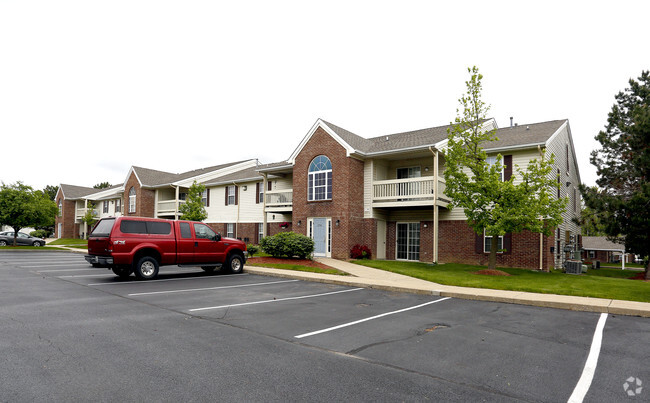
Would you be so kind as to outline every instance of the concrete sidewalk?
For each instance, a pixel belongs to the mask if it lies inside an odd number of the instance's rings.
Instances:
[[[548,294],[451,286],[443,285],[419,279],[334,259],[324,258],[316,258],[317,261],[350,274],[350,276],[344,276],[257,267],[245,266],[245,272],[281,277],[301,279],[305,280],[357,287],[373,288],[392,291],[437,295],[462,299],[477,300],[510,303],[571,310],[606,313],[635,316],[650,317],[650,303]]]

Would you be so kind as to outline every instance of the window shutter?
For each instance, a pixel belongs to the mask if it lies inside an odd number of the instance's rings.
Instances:
[[[268,189],[266,190],[271,191],[272,191],[272,181],[268,181]]]
[[[504,254],[510,254],[512,251],[512,233],[506,233],[503,238],[503,247],[505,250]]]
[[[209,207],[210,205],[210,189],[208,189],[210,188],[206,189],[206,207]]]
[[[256,183],[256,204],[259,204],[260,200],[259,201],[260,186],[260,182]]]
[[[478,255],[484,253],[484,238],[482,234],[475,234],[475,251]]]
[[[513,171],[512,162],[512,155],[505,155],[503,160],[504,166],[505,164],[504,171],[504,181],[509,181],[512,176]]]
[[[229,186],[225,186],[225,206],[228,206],[229,188]]]
[[[233,204],[237,205],[238,203],[238,196],[239,186],[235,186],[235,203]]]

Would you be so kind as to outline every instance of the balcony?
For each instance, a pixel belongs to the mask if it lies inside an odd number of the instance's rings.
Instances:
[[[266,212],[274,212],[283,213],[292,212],[293,193],[293,189],[286,189],[284,190],[272,191],[268,191],[265,193],[266,201]]]
[[[377,208],[386,207],[429,206],[434,206],[434,189],[435,181],[433,177],[419,177],[414,178],[377,181],[373,182],[373,207]],[[438,193],[437,206],[447,207],[449,201],[444,194],[445,188],[445,182],[443,178],[438,178]]]
[[[167,200],[163,201],[159,201],[157,207],[157,216],[166,215],[171,215],[175,214],[177,210],[176,207],[180,208],[180,206],[186,202],[183,200]]]

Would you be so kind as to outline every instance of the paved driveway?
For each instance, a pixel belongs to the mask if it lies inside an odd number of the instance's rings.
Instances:
[[[109,271],[89,267],[81,255],[70,253],[1,251],[0,256],[0,340],[5,363],[0,368],[0,401],[58,401],[81,400],[114,401],[215,401],[567,401],[572,396],[589,401],[649,400],[650,389],[650,319],[627,317],[397,293],[253,275],[205,275],[200,269],[162,268],[159,280],[144,282],[120,280]],[[603,335],[594,360],[594,335]],[[639,395],[636,378],[642,382]]]

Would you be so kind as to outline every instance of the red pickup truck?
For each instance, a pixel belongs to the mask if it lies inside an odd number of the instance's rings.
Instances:
[[[247,255],[245,243],[236,239],[224,238],[202,222],[169,220],[137,217],[102,218],[94,227],[88,239],[88,254],[84,258],[95,267],[110,268],[119,277],[128,277],[133,272],[138,279],[153,279],[158,275],[159,267],[165,265],[198,266],[211,273],[215,268],[225,266],[231,273],[242,273]]]

